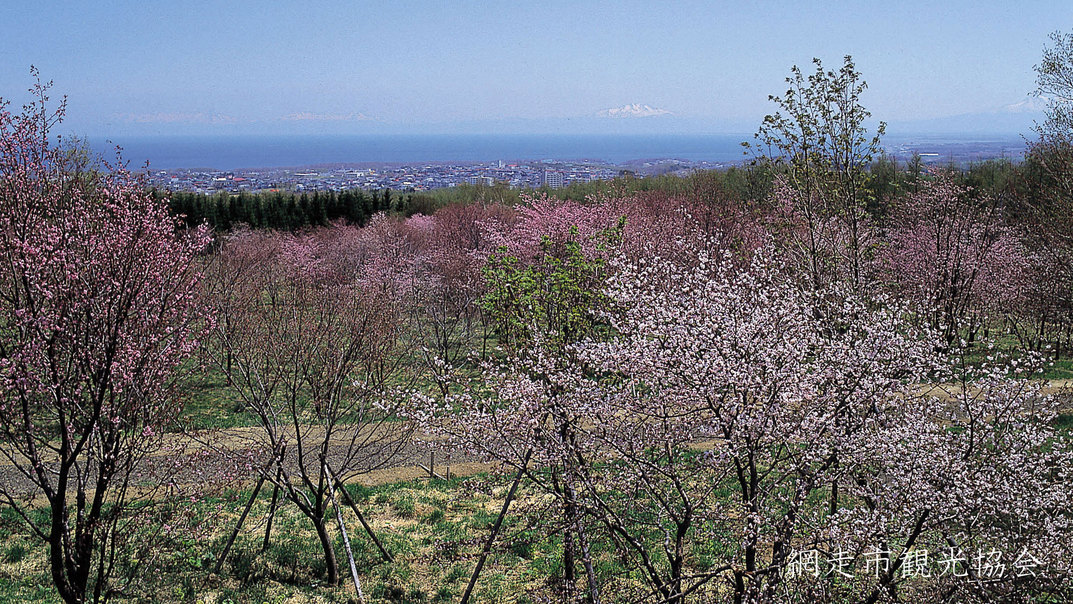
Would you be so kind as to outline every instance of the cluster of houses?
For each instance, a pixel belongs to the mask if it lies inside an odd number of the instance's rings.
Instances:
[[[423,191],[465,185],[494,185],[502,183],[512,188],[562,188],[572,183],[612,179],[623,174],[623,167],[603,163],[544,160],[539,162],[515,163],[498,162],[455,164],[392,165],[373,167],[355,167],[349,166],[302,168],[279,168],[229,171],[213,171],[178,169],[154,171],[150,176],[150,186],[168,190],[206,193],[275,190],[304,191],[378,190],[383,189]]]

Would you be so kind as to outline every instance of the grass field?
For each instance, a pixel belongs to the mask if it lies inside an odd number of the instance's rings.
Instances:
[[[227,492],[190,505],[189,514],[205,538],[176,537],[162,539],[155,548],[155,558],[136,583],[137,601],[229,603],[250,602],[355,602],[357,596],[349,577],[341,535],[334,529],[335,548],[344,582],[339,588],[324,585],[324,564],[316,535],[298,511],[284,505],[276,515],[268,549],[261,550],[271,495],[263,490],[219,575],[210,573],[249,494],[249,490]],[[370,602],[456,602],[468,580],[483,541],[500,508],[505,491],[504,481],[489,474],[463,478],[401,481],[374,487],[348,486],[349,491],[395,560],[384,563],[373,543],[347,509],[345,516],[363,588]],[[545,592],[547,578],[560,574],[562,541],[526,526],[537,503],[523,493],[486,567],[474,596],[478,602],[502,601],[510,594],[525,603],[527,592]],[[45,548],[28,540],[10,516],[4,516],[0,531],[0,601],[58,602],[50,583]]]
[[[327,586],[320,544],[308,521],[293,507],[283,503],[275,518],[267,548],[262,548],[272,490],[262,491],[219,574],[211,572],[251,492],[248,485],[192,502],[178,502],[171,510],[186,528],[156,539],[144,558],[126,562],[134,578],[127,601],[211,603],[280,602],[357,602],[357,595],[349,576],[342,537],[333,521],[331,527],[342,585]],[[347,488],[395,560],[385,562],[350,510],[343,510],[364,592],[369,602],[458,602],[505,496],[510,479],[484,471],[487,467],[472,463],[449,481],[421,478],[417,468],[393,468]],[[552,500],[523,485],[475,591],[475,602],[541,602],[561,591],[563,542],[547,518],[559,512],[548,508]],[[58,602],[48,571],[46,548],[32,540],[11,509],[0,511],[0,602]],[[184,424],[198,430],[258,425],[258,417],[245,411],[218,371],[210,370],[187,378]],[[608,544],[593,543],[593,558],[598,578],[629,584],[632,571],[623,567]],[[690,564],[700,572],[722,557],[712,542],[698,539],[690,554]],[[1073,380],[1073,361],[1063,359],[1047,369],[1046,379]],[[1058,417],[1056,425],[1068,434],[1073,428],[1073,412]],[[43,509],[37,521],[43,524],[46,519]]]
[[[249,488],[223,492],[214,497],[181,505],[181,515],[189,526],[171,536],[158,537],[142,566],[134,572],[130,602],[244,603],[357,602],[357,594],[348,572],[342,537],[333,521],[331,529],[342,584],[327,586],[320,544],[307,519],[292,506],[282,505],[275,516],[268,548],[262,549],[272,491],[262,490],[219,575],[211,572],[251,492]],[[366,602],[422,603],[458,601],[467,584],[481,550],[502,505],[512,477],[485,472],[446,480],[422,478],[391,482],[375,486],[347,485],[352,497],[394,560],[386,563],[351,512],[344,507],[344,515]],[[559,505],[550,497],[522,485],[473,594],[472,602],[512,602],[522,604],[544,602],[562,592],[563,546],[561,535],[554,527]],[[28,539],[13,514],[0,514],[0,601],[58,602],[48,572],[46,548]],[[604,582],[614,577],[623,585],[636,584],[608,544],[593,542],[592,555],[597,576]],[[714,542],[698,541],[691,552],[691,566],[704,571],[719,558]]]

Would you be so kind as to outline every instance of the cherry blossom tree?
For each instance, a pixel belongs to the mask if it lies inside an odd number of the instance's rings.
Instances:
[[[1022,293],[1016,303],[1007,308],[1007,327],[1017,339],[1022,349],[1053,353],[1057,359],[1068,355],[1073,348],[1073,276],[1065,252],[1060,248],[1043,245],[1036,230],[1029,225],[1030,233],[1027,238],[1026,247],[1034,248],[1027,256],[1027,267],[1022,275],[1023,283]]]
[[[999,363],[978,376],[937,352],[941,333],[915,321],[915,306],[883,295],[861,297],[845,290],[820,295],[787,271],[769,246],[758,251],[744,265],[732,251],[708,244],[692,249],[693,261],[651,255],[613,260],[606,292],[610,303],[593,310],[609,327],[608,337],[588,338],[555,347],[537,339],[505,363],[487,366],[480,386],[463,388],[443,401],[426,401],[425,425],[452,444],[519,470],[533,486],[563,502],[563,525],[584,528],[588,543],[608,543],[631,572],[625,576],[600,576],[588,595],[623,601],[805,601],[819,596],[876,601],[942,592],[976,598],[1027,588],[1038,594],[1057,593],[1070,573],[1059,554],[1071,536],[1062,501],[1068,500],[1067,451],[1050,426],[1056,400],[1039,396],[1038,386],[1005,376],[1018,366]],[[915,550],[943,547],[976,552],[995,549],[1034,556],[1040,575],[981,586],[959,576],[923,577],[906,571],[920,568]],[[823,551],[823,570],[812,577],[800,554]],[[834,555],[858,573],[853,582],[829,572]]]
[[[554,497],[561,514],[555,528],[563,533],[563,591],[571,595],[576,588],[576,567],[580,561],[584,569],[590,601],[600,601],[586,530],[578,505],[574,467],[587,463],[573,436],[585,417],[570,406],[554,376],[571,362],[571,344],[598,333],[606,324],[596,313],[607,305],[602,283],[606,276],[606,257],[621,235],[622,219],[601,232],[593,232],[595,221],[584,223],[592,235],[586,238],[577,226],[564,226],[579,215],[606,216],[601,209],[558,208],[546,198],[537,204],[553,211],[546,224],[537,213],[524,212],[513,246],[501,245],[489,258],[483,269],[486,292],[482,301],[503,351],[504,360],[483,363],[484,380],[492,387],[523,388],[535,397],[518,414],[531,412],[541,416],[521,422],[522,439],[501,450],[494,445],[506,441],[502,438],[484,439],[476,436],[477,424],[463,425],[449,409],[479,412],[487,407],[484,392],[463,374],[454,374],[449,386],[440,389],[447,408],[437,408],[435,399],[424,398],[424,428],[445,438],[445,444],[502,461],[517,472],[516,483],[524,476]],[[463,600],[468,598],[498,528],[492,532]],[[542,236],[535,250],[531,244],[532,230],[543,224],[551,234]],[[513,495],[513,489],[505,504],[504,515]],[[537,444],[533,439],[548,439]]]
[[[807,592],[829,599],[871,602],[901,599],[924,602],[991,602],[1031,598],[1059,600],[1068,599],[1071,564],[1067,557],[1073,526],[1068,518],[1070,447],[1052,424],[1061,398],[1044,392],[1042,382],[1031,380],[1040,367],[1038,358],[1004,359],[992,349],[981,368],[968,368],[955,354],[955,371],[932,385],[916,387],[920,394],[911,406],[896,397],[882,401],[876,420],[854,437],[853,450],[858,463],[846,494],[861,505],[840,509],[816,535],[815,541],[801,549],[815,547],[851,566],[857,562],[857,578],[839,581],[812,581]]]
[[[124,583],[116,575],[119,569],[141,572],[127,547],[136,537],[129,523],[134,509],[153,493],[155,484],[141,463],[161,446],[162,435],[182,409],[174,377],[209,322],[199,301],[199,254],[209,241],[205,230],[184,231],[163,202],[147,193],[142,182],[120,167],[83,172],[71,170],[62,146],[53,145],[51,130],[63,116],[63,105],[53,113],[47,109],[47,85],[39,83],[32,90],[35,100],[17,115],[0,105],[0,439],[0,453],[9,464],[9,476],[0,485],[0,498],[48,548],[48,563],[57,592],[65,602],[104,601],[124,592]],[[46,522],[37,521],[35,502],[46,502]]]
[[[474,203],[444,207],[431,216],[415,216],[406,222],[406,229],[419,234],[420,250],[414,258],[418,276],[412,299],[415,325],[421,335],[424,360],[442,389],[449,384],[445,370],[465,364],[469,355],[479,351],[482,357],[486,355],[489,331],[488,316],[480,302],[486,291],[482,268],[496,248],[494,242],[502,228],[512,220],[512,210],[507,206]]]
[[[936,591],[982,602],[1020,592],[1048,596],[1063,592],[1071,565],[1062,555],[1073,533],[1068,517],[1070,448],[1050,424],[1060,401],[1028,380],[1039,361],[990,357],[982,369],[973,369],[961,358],[936,355],[940,332],[914,323],[912,306],[882,296],[863,298],[844,292],[817,297],[761,251],[747,267],[699,252],[700,263],[686,267],[654,257],[622,266],[612,279],[609,295],[627,311],[612,323],[618,338],[580,346],[572,391],[591,420],[581,424],[596,471],[584,473],[582,506],[645,571],[651,592],[637,597],[681,601],[691,593],[732,594],[735,600],[856,599],[936,598]],[[818,549],[858,564],[859,580],[851,588],[827,571],[818,583],[801,582],[799,553]],[[905,571],[915,549],[965,551],[967,581],[958,576],[928,577]],[[1023,573],[996,577],[997,567],[971,566],[968,556],[1002,550],[1011,569],[1019,557]],[[717,541],[720,554],[701,568],[685,566],[698,541]],[[646,531],[662,533],[662,548],[643,542]],[[873,575],[865,571],[872,553],[879,555]],[[715,578],[725,581],[726,591],[704,585]],[[654,550],[666,558],[663,565],[652,564]],[[722,488],[731,496],[713,496]]]
[[[975,198],[968,189],[956,185],[951,174],[944,173],[923,182],[919,190],[902,201],[881,257],[890,282],[897,292],[920,301],[928,314],[932,327],[941,330],[948,345],[963,336],[971,342],[989,319],[1014,306],[1023,294],[1025,277],[1029,270],[1029,258],[1015,233],[1005,225],[997,204],[989,197]]]
[[[846,292],[834,297],[836,305],[815,313],[815,297],[786,275],[765,249],[742,268],[729,253],[714,257],[701,250],[696,264],[686,267],[654,257],[626,266],[612,279],[612,298],[629,310],[613,325],[620,337],[589,347],[581,356],[598,374],[608,375],[600,385],[604,398],[592,430],[599,450],[609,452],[608,469],[594,474],[588,492],[589,507],[613,533],[640,543],[645,516],[654,509],[661,512],[652,527],[665,532],[665,575],[648,570],[650,588],[666,601],[684,601],[689,593],[720,593],[720,588],[704,585],[719,578],[737,599],[774,597],[794,543],[815,529],[816,518],[825,516],[829,506],[817,505],[855,464],[846,438],[867,424],[877,400],[900,388],[906,377],[924,378],[931,367],[931,342],[900,319],[899,309],[871,309]],[[704,539],[717,540],[724,557],[703,569],[687,569],[683,563],[691,549]],[[613,500],[605,493],[640,491],[648,497]],[[645,568],[651,555],[634,545],[635,559]],[[703,454],[690,454],[691,447],[705,442]]]
[[[260,420],[260,429],[238,437],[242,446],[233,449],[258,451],[264,461],[257,469],[258,487],[267,481],[311,523],[321,543],[329,584],[339,582],[338,564],[327,514],[330,507],[339,508],[334,494],[347,479],[389,465],[411,438],[411,424],[400,417],[401,405],[407,398],[394,390],[407,382],[408,356],[404,345],[405,311],[394,296],[398,283],[378,265],[368,266],[351,280],[329,269],[327,251],[315,235],[238,232],[231,236],[210,267],[209,296],[220,319],[211,339],[210,353],[241,400]],[[335,516],[344,540],[348,539],[340,512]],[[353,578],[358,585],[356,568],[350,559]]]

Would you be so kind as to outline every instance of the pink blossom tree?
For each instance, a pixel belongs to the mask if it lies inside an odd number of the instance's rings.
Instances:
[[[258,481],[249,506],[264,483],[272,484],[278,496],[296,507],[312,526],[319,538],[329,584],[337,584],[341,578],[327,514],[330,506],[338,507],[335,491],[345,498],[342,484],[357,475],[388,466],[411,438],[411,424],[399,418],[405,396],[393,391],[406,383],[409,357],[404,343],[405,311],[397,294],[399,281],[383,271],[383,265],[364,266],[348,279],[345,274],[327,270],[336,252],[330,244],[341,235],[258,233],[245,231],[233,234],[209,267],[208,296],[219,318],[207,349],[246,408],[260,420],[260,427],[236,438],[240,450],[257,450],[263,462],[254,468]],[[211,435],[198,435],[205,443],[224,454],[237,447],[215,444]],[[335,517],[344,540],[348,539],[340,511]],[[353,580],[359,584],[353,559],[349,560]],[[361,522],[365,522],[356,506],[351,506]]]
[[[621,234],[621,219],[602,232],[595,231],[596,220],[583,223],[591,235],[585,237],[577,226],[566,226],[574,217],[605,216],[603,209],[558,208],[550,199],[542,201],[553,214],[545,218],[530,212],[520,220],[514,246],[501,245],[483,268],[486,293],[481,302],[507,358],[504,363],[485,362],[485,380],[494,388],[500,385],[517,393],[519,387],[535,397],[517,408],[520,417],[531,412],[540,416],[521,421],[522,439],[496,457],[492,451],[506,439],[481,440],[471,428],[457,425],[454,413],[442,415],[432,399],[424,400],[429,410],[424,426],[456,446],[503,461],[515,470],[519,481],[524,475],[555,498],[562,520],[556,527],[563,533],[563,585],[567,594],[576,589],[576,565],[582,563],[592,601],[600,601],[586,532],[578,506],[575,467],[587,463],[574,438],[578,423],[585,420],[570,404],[555,377],[573,362],[572,344],[598,332],[606,324],[597,316],[608,300],[601,285],[606,277],[606,256]],[[468,378],[447,373],[453,379],[440,389],[450,407],[477,412],[487,407],[480,389]],[[542,225],[549,231],[534,247],[530,240]],[[474,582],[484,561],[483,555],[473,578]],[[495,530],[486,545],[486,556]],[[463,600],[471,593],[472,580]]]
[[[209,322],[198,300],[198,256],[207,243],[206,231],[184,232],[163,201],[154,199],[137,179],[120,167],[108,171],[70,172],[62,148],[50,144],[50,130],[63,116],[63,107],[51,114],[46,106],[48,85],[38,83],[32,90],[36,100],[17,115],[0,106],[0,438],[0,452],[10,465],[10,476],[0,486],[0,497],[48,547],[48,563],[57,592],[65,602],[104,601],[124,590],[114,573],[122,566],[137,574],[137,562],[127,559],[131,512],[149,492],[133,488],[142,460],[160,447],[162,435],[182,408],[173,377]],[[35,520],[34,501],[46,501],[47,522]]]
[[[1061,594],[1070,575],[1070,563],[1061,554],[1073,535],[1068,517],[1070,449],[1050,425],[1059,400],[1027,380],[1035,366],[1030,358],[1005,362],[992,357],[980,371],[935,354],[940,332],[914,324],[912,307],[881,296],[863,299],[845,291],[817,297],[761,252],[743,269],[731,259],[698,255],[699,263],[686,267],[654,257],[621,266],[611,281],[610,296],[627,311],[612,323],[618,338],[580,345],[572,392],[591,420],[580,424],[587,451],[600,470],[584,472],[582,506],[645,569],[651,591],[638,597],[682,602],[690,593],[732,594],[735,600],[773,601],[782,598],[858,599],[869,602],[906,597],[944,601],[936,592],[982,601],[1016,593]],[[954,549],[965,552],[1006,552],[1005,564],[1034,563],[995,581],[995,568],[964,568],[970,580],[907,573],[915,549]],[[797,554],[819,549],[860,565],[852,588],[828,571],[815,582],[801,581]],[[717,539],[721,555],[704,567],[687,569],[686,561],[698,539]],[[662,532],[662,549],[644,542],[645,530]],[[866,570],[871,552],[883,552],[874,575]],[[726,591],[704,585],[715,578],[724,581]],[[665,565],[652,564],[654,550],[666,558]],[[617,497],[616,493],[646,493],[646,497]],[[689,450],[699,445],[705,453],[690,457]],[[731,496],[713,496],[721,488]]]
[[[919,301],[927,313],[932,327],[941,330],[948,344],[962,337],[972,341],[983,326],[1003,309],[1009,309],[1019,300],[1029,268],[1027,254],[1013,230],[1005,225],[996,202],[988,198],[973,198],[969,190],[956,185],[951,174],[940,174],[935,178],[924,181],[918,191],[904,199],[888,237],[888,243],[881,253],[881,260],[892,288],[899,293]]]
[[[424,359],[441,389],[448,384],[446,370],[465,364],[467,355],[479,351],[482,357],[486,354],[488,338],[488,316],[480,302],[486,291],[482,269],[491,254],[501,229],[513,219],[513,211],[507,206],[474,203],[444,207],[431,216],[415,216],[407,221],[406,228],[420,237],[419,251],[413,259],[419,274],[412,298],[415,313],[414,322],[422,337]]]
[[[626,543],[641,543],[645,519],[658,510],[650,528],[666,532],[659,552],[667,558],[663,576],[649,570],[650,588],[666,601],[683,602],[690,593],[719,593],[725,588],[738,600],[775,597],[794,544],[814,531],[816,519],[845,504],[845,496],[834,501],[833,489],[856,464],[846,438],[868,424],[877,400],[900,390],[905,379],[923,379],[932,366],[930,341],[901,321],[899,310],[872,309],[844,291],[823,313],[815,313],[815,298],[787,275],[766,249],[742,267],[729,253],[715,256],[700,251],[697,262],[687,267],[655,257],[623,266],[611,285],[612,298],[629,310],[613,325],[620,336],[604,344],[588,345],[581,357],[602,378],[586,391],[603,393],[592,431],[596,449],[607,453],[607,469],[590,474],[586,502],[601,523]],[[702,569],[685,567],[688,555],[701,539],[716,539],[724,556]],[[634,544],[634,559],[645,568],[653,554]],[[645,492],[646,498],[613,499],[606,492]],[[691,455],[689,450],[702,442],[703,455]]]
[[[1070,264],[1061,248],[1040,245],[1034,234],[1029,236],[1028,245],[1035,249],[1027,254],[1027,266],[1021,276],[1023,280],[1021,295],[1006,308],[1007,328],[1014,334],[1022,348],[1039,352],[1050,351],[1058,358],[1068,356],[1073,348],[1073,293],[1073,277],[1070,273]]]
[[[798,582],[815,597],[876,602],[901,598],[921,602],[994,602],[1030,598],[1060,600],[1068,599],[1071,564],[1067,557],[1073,532],[1069,516],[1071,452],[1068,441],[1053,428],[1053,421],[1062,399],[1043,391],[1043,384],[1033,379],[1040,367],[1038,358],[1003,359],[991,348],[981,369],[958,370],[932,385],[915,387],[920,394],[910,406],[901,398],[888,398],[880,404],[876,420],[855,435],[852,442],[856,465],[846,495],[859,505],[842,508],[817,531],[814,542],[799,548],[818,547],[828,555],[860,563],[854,580]],[[921,566],[930,556],[930,567]]]

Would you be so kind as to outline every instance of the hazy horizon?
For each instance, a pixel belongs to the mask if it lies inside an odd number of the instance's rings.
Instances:
[[[198,135],[128,135],[113,137],[88,137],[88,142],[98,155],[111,159],[119,145],[122,159],[138,169],[149,160],[151,170],[196,169],[227,170],[335,165],[381,165],[462,164],[493,162],[593,161],[618,165],[654,160],[670,160],[728,165],[750,159],[740,144],[753,138],[749,133],[722,134],[392,134],[354,135],[342,134],[238,135],[220,134]],[[934,153],[941,161],[975,161],[1004,157],[1018,161],[1026,148],[1026,139],[1015,135],[930,134],[884,136],[883,146],[889,155],[905,159],[916,153]]]

